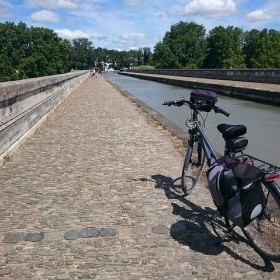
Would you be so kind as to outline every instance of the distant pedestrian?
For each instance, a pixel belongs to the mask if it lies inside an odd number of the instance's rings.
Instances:
[[[95,71],[96,78],[98,78],[100,74],[100,68],[96,68]]]

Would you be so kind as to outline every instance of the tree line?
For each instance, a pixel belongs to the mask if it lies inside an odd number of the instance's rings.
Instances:
[[[110,50],[103,48],[95,48],[92,41],[86,38],[78,38],[71,41],[60,38],[53,30],[37,27],[29,27],[21,22],[17,24],[10,22],[0,23],[0,81],[7,81],[65,73],[73,69],[88,69],[93,66],[102,68],[106,65],[117,70],[123,67],[151,67],[165,69],[230,68],[280,68],[280,31],[266,29],[260,30],[254,29],[247,31],[231,26],[225,27],[219,26],[214,28],[207,33],[204,26],[193,22],[181,22],[171,26],[170,30],[166,32],[162,40],[155,45],[153,52],[148,47],[127,51]]]
[[[93,67],[104,68],[106,64],[115,69],[119,69],[122,67],[128,67],[131,65],[146,65],[151,64],[152,53],[149,48],[141,48],[137,50],[124,51],[112,50],[101,48],[94,48],[93,42],[86,38],[78,38],[71,41],[60,38],[54,31],[46,28],[34,27],[29,27],[23,22],[16,24],[12,22],[0,23],[0,82],[58,74],[62,74],[74,70],[85,70]]]
[[[180,22],[171,26],[171,30],[166,33],[162,41],[156,44],[153,56],[153,60],[155,68],[210,68],[280,68],[280,32],[272,29],[270,30],[266,29],[260,30],[253,29],[249,31],[245,31],[240,28],[231,26],[225,27],[219,26],[214,28],[207,34],[204,26],[191,22]]]

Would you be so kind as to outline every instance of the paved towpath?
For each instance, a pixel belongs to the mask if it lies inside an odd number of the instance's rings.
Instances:
[[[265,266],[263,260],[248,246],[241,239],[234,239],[220,246],[217,245],[220,219],[215,215],[214,207],[209,195],[203,185],[197,188],[187,199],[182,197],[176,180],[180,175],[183,157],[175,147],[178,143],[163,129],[150,121],[137,105],[133,103],[101,77],[87,79],[55,110],[35,133],[0,170],[1,185],[0,190],[0,279],[122,279],[126,280],[167,279],[280,279],[279,265],[275,264],[275,271],[265,272],[256,268]]]

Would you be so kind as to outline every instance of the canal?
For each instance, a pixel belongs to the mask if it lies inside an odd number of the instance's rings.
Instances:
[[[280,125],[280,107],[241,100],[235,98],[219,95],[217,105],[231,114],[228,118],[221,114],[217,114],[210,112],[207,117],[206,128],[206,132],[218,153],[223,153],[223,140],[216,127],[218,123],[239,124],[244,124],[248,127],[246,137],[250,140],[246,152],[280,167],[280,151],[279,147]],[[177,107],[167,107],[161,105],[163,101],[179,99],[183,97],[189,100],[191,89],[154,82],[130,77],[118,74],[114,72],[106,72],[106,78],[120,87],[129,92],[148,105],[169,119],[180,127],[186,129],[185,125],[185,121],[189,114],[189,110],[187,106]]]

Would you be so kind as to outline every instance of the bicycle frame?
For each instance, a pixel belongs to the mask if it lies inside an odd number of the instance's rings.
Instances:
[[[202,126],[198,123],[196,123],[196,125],[195,129],[202,144],[203,150],[204,148],[205,155],[207,159],[207,165],[210,166],[219,158],[214,150],[214,149],[204,131]]]

